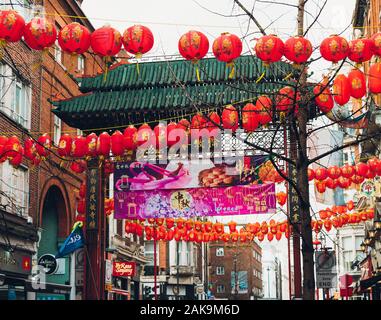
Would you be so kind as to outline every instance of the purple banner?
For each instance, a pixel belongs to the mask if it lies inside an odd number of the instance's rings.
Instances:
[[[213,216],[238,215],[254,214],[275,213],[276,205],[275,184],[260,184],[262,185],[239,186],[212,188],[196,188],[176,190],[136,191],[116,191],[114,195],[114,217],[117,219],[129,219],[159,217],[180,217]]]

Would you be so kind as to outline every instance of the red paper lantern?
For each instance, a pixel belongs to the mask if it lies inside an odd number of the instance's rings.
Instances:
[[[348,79],[345,75],[341,74],[335,78],[333,85],[333,93],[335,102],[341,106],[347,104],[350,99],[351,93],[350,88],[350,84]]]
[[[116,130],[111,136],[111,151],[113,155],[119,157],[123,155],[124,153],[124,135],[118,130]]]
[[[370,92],[374,94],[378,94],[381,93],[381,63],[379,62],[374,64],[369,68],[368,75],[368,87]]]
[[[209,43],[208,39],[202,32],[191,30],[186,33],[180,37],[178,44],[178,48],[180,53],[186,60],[190,60],[196,62],[204,57],[207,53],[209,49]]]
[[[91,133],[86,137],[88,153],[89,156],[93,157],[97,156],[97,142],[98,138],[96,134],[95,133]]]
[[[311,42],[307,39],[303,37],[297,36],[289,38],[285,43],[284,50],[284,56],[289,60],[297,64],[301,64],[307,62],[307,61],[310,57],[312,53],[312,47]]]
[[[355,168],[352,166],[348,165],[344,165],[341,169],[341,173],[343,177],[347,178],[351,178],[355,173]]]
[[[276,110],[280,112],[288,113],[293,107],[295,98],[295,92],[293,88],[288,86],[279,90],[278,94],[276,98]],[[296,106],[295,109],[296,111]]]
[[[315,170],[315,179],[321,181],[326,179],[328,175],[327,169],[323,168],[320,168],[319,166],[319,168]]]
[[[271,242],[274,238],[274,234],[272,233],[268,233],[267,236],[268,241],[270,241]]]
[[[282,58],[284,49],[284,44],[282,40],[275,35],[267,35],[262,37],[256,42],[255,49],[256,55],[259,59],[263,61],[266,66],[270,64],[278,61]]]
[[[325,85],[324,84],[320,84],[316,86],[315,85],[313,92],[315,96],[315,101],[319,108],[323,113],[328,113],[334,106],[334,101],[331,94],[329,87],[325,87]]]
[[[83,215],[85,214],[86,210],[86,204],[85,199],[80,199],[77,204],[77,210],[78,214]]]
[[[87,155],[88,153],[88,146],[86,137],[82,136],[77,136],[72,140],[71,149],[71,156],[77,158],[81,158]]]
[[[35,141],[31,138],[27,138],[24,142],[24,155],[27,159],[32,160],[36,157],[36,150]]]
[[[110,135],[106,132],[102,132],[97,139],[96,151],[98,156],[102,157],[106,157],[109,156],[110,152],[111,144],[111,140]]]
[[[330,220],[326,220],[324,223],[324,225],[325,229],[329,232],[331,230],[332,226],[332,222]]]
[[[207,121],[206,126],[211,133],[213,130],[214,129],[219,127],[217,126],[221,124],[221,119],[217,112],[213,111],[208,116],[210,120]]]
[[[361,163],[356,164],[355,168],[356,172],[356,174],[360,176],[365,177],[369,169],[368,165],[364,163],[360,162]]]
[[[287,194],[284,192],[279,192],[276,194],[277,202],[282,206],[286,203],[287,199]]]
[[[253,132],[254,131],[258,128],[259,122],[259,115],[257,114],[257,110],[254,104],[250,103],[248,103],[243,107],[242,112],[242,127],[245,131],[249,132]]]
[[[229,229],[231,233],[236,232],[236,229],[237,223],[233,221],[232,221],[228,223]]]
[[[86,183],[82,183],[80,186],[79,191],[79,195],[81,198],[85,198],[86,196]]]
[[[308,168],[308,181],[313,181],[311,180],[315,179],[315,171],[312,169]]]
[[[361,184],[365,179],[365,177],[363,176],[358,175],[354,175],[353,177],[352,175],[351,181],[355,184]]]
[[[331,189],[335,189],[338,185],[338,184],[337,180],[331,179],[332,178],[328,178],[325,180],[325,184],[327,188]]]
[[[348,79],[350,86],[350,93],[353,98],[360,99],[365,96],[366,92],[366,79],[364,73],[358,69],[354,69],[349,73],[348,78]]]
[[[239,57],[242,51],[242,43],[240,39],[236,35],[225,32],[227,33],[222,33],[219,37],[214,40],[212,49],[215,56],[217,60],[228,63],[232,63],[235,59]]]
[[[87,164],[85,160],[76,160],[71,163],[70,168],[72,171],[79,174],[84,172],[86,170],[87,166]]]
[[[187,143],[188,140],[187,135],[185,130],[176,123],[174,122],[170,122],[167,127],[167,143],[168,147],[171,147],[181,141],[183,143]]]
[[[24,31],[24,39],[29,47],[35,50],[42,50],[52,46],[55,42],[57,37],[57,32],[54,23],[42,17],[35,17],[25,26]]]
[[[15,156],[10,158],[9,161],[9,162],[13,167],[17,168],[22,162],[23,157],[24,153],[24,149],[20,144],[18,152]]]
[[[234,106],[233,105],[229,105],[225,107],[222,113],[222,122],[224,129],[231,129],[233,132],[237,130],[238,126],[238,112]]]
[[[206,127],[207,120],[206,119],[201,113],[198,113],[192,117],[191,126],[192,129],[201,129]]]
[[[165,147],[166,147],[167,135],[167,128],[165,124],[161,122],[159,122],[159,124],[155,126],[153,131],[155,135],[156,148],[159,149]]]
[[[168,229],[171,229],[174,225],[174,219],[172,218],[166,218],[165,221],[165,223]]]
[[[90,41],[91,35],[89,30],[84,26],[76,22],[74,22],[64,26],[61,30],[58,35],[58,42],[63,51],[72,54],[83,54],[89,49],[90,45]]]
[[[49,154],[49,150],[50,150],[52,146],[52,142],[50,136],[46,133],[44,134],[38,138],[36,145],[36,149],[38,153],[41,157],[45,157]]]
[[[331,35],[331,36],[323,40],[320,46],[320,52],[323,58],[334,63],[336,63],[341,60],[345,59],[348,55],[349,47],[348,43],[345,38],[342,37],[337,35]]]
[[[259,124],[264,125],[268,124],[272,119],[272,101],[268,96],[264,95],[258,97],[255,107],[258,112],[258,118]]]
[[[132,151],[136,149],[138,144],[137,143],[138,135],[138,131],[136,127],[132,125],[131,125],[125,129],[123,133],[123,144],[125,149],[129,151]]]
[[[104,26],[94,31],[91,35],[91,46],[94,52],[99,55],[103,57],[109,57],[117,55],[121,49],[122,44],[120,32],[113,28],[109,26]]]
[[[346,189],[350,186],[351,182],[348,178],[342,177],[341,176],[338,180],[338,184],[342,189]]]
[[[58,146],[58,150],[57,151],[60,157],[65,157],[69,156],[71,151],[72,145],[72,139],[70,135],[68,134],[64,134],[62,135],[61,135]]]
[[[373,41],[373,53],[378,56],[381,56],[381,33],[375,33],[371,38],[372,43]]]
[[[377,172],[377,169],[380,162],[380,158],[379,160],[377,157],[374,157],[370,158],[367,162],[367,164],[370,170],[376,172]]]
[[[143,144],[149,145],[154,145],[155,141],[155,136],[153,131],[150,126],[146,123],[145,123],[139,127],[138,132],[138,141],[137,139],[138,146],[142,146]]]
[[[315,186],[318,192],[321,193],[323,193],[327,190],[326,189],[325,181],[321,181],[317,180],[316,182],[315,180]]]
[[[17,42],[21,40],[25,26],[25,22],[23,17],[17,12],[13,10],[0,10],[0,40],[8,42]]]
[[[373,54],[373,45],[374,45],[372,40],[364,38],[360,38],[362,39],[355,39],[350,41],[349,43],[349,47],[348,58],[352,61],[358,63],[366,62],[367,61],[371,59]]]
[[[124,32],[122,40],[124,46],[127,52],[134,54],[138,58],[152,49],[154,42],[154,38],[152,33],[150,29],[144,26],[140,25],[135,25],[130,27]]]
[[[339,167],[335,166],[332,166],[328,168],[327,173],[328,177],[332,179],[338,179],[341,175],[341,169]]]

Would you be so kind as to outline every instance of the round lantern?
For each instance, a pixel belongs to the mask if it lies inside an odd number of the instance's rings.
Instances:
[[[378,158],[374,157],[372,158],[370,158],[367,162],[367,164],[370,170],[376,172],[377,172],[378,166],[380,162],[380,160]]]
[[[349,43],[349,47],[348,58],[352,61],[358,63],[366,62],[367,61],[371,59],[373,54],[373,41],[369,39],[363,38],[359,39],[355,39],[350,41]]]
[[[44,134],[38,138],[36,145],[36,149],[38,153],[41,157],[46,157],[49,153],[50,148],[51,150],[52,142],[50,136],[46,133]]]
[[[312,53],[312,47],[311,42],[307,39],[303,37],[297,36],[289,38],[285,43],[284,50],[284,56],[289,60],[297,64],[301,64],[307,62],[307,61],[310,57]]]
[[[369,169],[368,165],[364,163],[360,162],[361,163],[356,164],[355,168],[356,174],[360,176],[365,177]]]
[[[377,62],[370,67],[368,73],[368,87],[370,92],[374,94],[378,94],[381,93],[381,63]]]
[[[16,42],[20,41],[22,37],[25,24],[24,18],[14,10],[0,10],[0,40],[4,46],[5,42]]]
[[[60,138],[57,151],[60,157],[65,157],[69,156],[71,151],[72,145],[72,138],[67,134],[63,134]]]
[[[186,119],[181,119],[178,123],[179,128],[182,129],[183,129],[188,133],[191,127],[191,126],[190,122]]]
[[[97,139],[96,150],[98,157],[99,155],[101,159],[102,158],[109,156],[110,153],[111,141],[110,135],[106,132],[102,132]]]
[[[341,74],[337,76],[336,77],[333,83],[333,93],[335,102],[341,106],[347,104],[350,99],[351,94],[350,89],[350,84],[348,79],[345,75]]]
[[[256,43],[255,48],[256,56],[264,62],[265,66],[278,61],[282,58],[284,49],[284,44],[282,40],[275,35],[267,35],[261,37]]]
[[[242,127],[245,131],[249,132],[253,132],[254,131],[258,128],[259,122],[259,115],[257,114],[257,110],[254,104],[250,103],[248,103],[243,107],[242,112]]]
[[[353,98],[360,99],[365,96],[366,92],[366,79],[364,73],[358,69],[353,69],[348,75],[348,79],[350,86],[350,93]]]
[[[138,146],[142,146],[142,145],[147,144],[149,144],[145,146],[148,147],[148,145],[153,145],[155,142],[155,138],[154,133],[150,126],[146,123],[145,123],[139,127],[138,131],[137,140]]]
[[[355,176],[352,176],[351,181],[355,184],[362,184],[360,183],[364,182],[365,178],[364,176],[357,175],[353,175]]]
[[[343,177],[339,177],[341,178],[338,178],[338,183],[339,187],[343,189],[347,189],[350,186],[351,182],[348,178]]]
[[[111,136],[111,151],[114,156],[119,157],[123,155],[124,153],[124,135],[118,130],[116,130]]]
[[[335,189],[338,185],[338,184],[337,180],[331,179],[332,178],[328,178],[325,180],[325,184],[327,188],[331,189]]]
[[[198,31],[191,30],[180,37],[178,44],[178,48],[181,55],[187,60],[191,60],[195,64],[206,55],[209,49],[209,42],[207,37],[202,33]],[[200,80],[199,69],[196,66],[196,75],[199,82]]]
[[[132,151],[136,149],[137,147],[137,145],[138,131],[136,127],[132,125],[131,125],[125,129],[123,133],[123,144],[124,148],[128,151]]]
[[[86,137],[80,135],[73,138],[71,146],[71,156],[75,158],[81,158],[87,155],[88,153],[88,146],[87,142]]]
[[[55,42],[57,37],[56,27],[55,29],[54,23],[42,17],[35,17],[25,26],[24,31],[24,39],[29,47],[35,50],[42,50],[52,46]]]
[[[173,122],[170,122],[167,127],[167,143],[168,147],[170,147],[174,145],[180,141],[184,141],[183,142],[187,141],[185,130],[180,129],[177,123]]]
[[[332,179],[338,179],[341,175],[341,169],[339,167],[335,166],[332,166],[328,168],[327,173],[328,177]]]
[[[259,96],[257,100],[255,105],[255,109],[257,110],[259,124],[263,125],[267,125],[272,119],[272,101],[268,96],[264,95],[260,96]]]
[[[31,138],[29,138],[24,141],[24,155],[27,159],[32,160],[36,157],[36,149],[34,140]]]
[[[334,103],[329,87],[324,87],[326,86],[322,84],[318,84],[320,85],[315,86],[313,92],[315,96],[315,101],[319,108],[323,113],[327,113],[331,111],[331,110],[334,106]]]
[[[97,140],[98,138],[96,134],[94,133],[90,133],[86,138],[88,152],[88,156],[93,157],[97,156]]]
[[[315,186],[316,188],[319,193],[324,193],[326,190],[326,186],[325,181],[321,181],[317,180],[316,182],[315,180]]]
[[[91,35],[89,30],[84,26],[76,22],[74,22],[64,26],[61,30],[58,35],[58,42],[63,51],[72,54],[83,54],[89,49],[90,45],[90,39]]]
[[[335,63],[346,58],[348,54],[349,48],[348,41],[347,43],[346,39],[340,36],[336,35],[331,35],[331,36],[323,40],[320,46],[320,52],[323,58],[328,61]]]
[[[70,166],[70,169],[74,172],[79,174],[84,172],[86,170],[87,166],[87,164],[85,160],[76,160],[78,161],[73,161]]]
[[[154,42],[154,38],[152,33],[150,29],[144,26],[140,25],[135,25],[130,27],[124,32],[122,40],[124,46],[127,52],[134,54],[137,58],[141,58],[141,56],[151,50],[153,46]]]
[[[167,128],[165,124],[161,122],[159,122],[159,124],[155,126],[153,132],[154,132],[156,144],[155,144],[157,149],[161,149],[166,147],[167,135]]]
[[[17,168],[22,162],[23,157],[24,153],[24,149],[20,144],[18,151],[18,153],[13,157],[9,158],[9,162],[13,167]]]
[[[94,31],[91,35],[91,46],[94,52],[99,55],[103,57],[109,57],[117,55],[121,49],[122,43],[121,38],[121,34],[115,29],[109,26],[104,26]]]
[[[352,166],[348,165],[344,165],[341,169],[341,175],[346,178],[351,178],[355,173],[355,168]]]
[[[280,89],[277,95],[276,100],[276,110],[282,113],[280,114],[283,115],[287,113],[293,108],[295,97],[295,92],[293,88],[288,86],[281,89]],[[296,111],[296,106],[295,109]]]
[[[241,55],[242,49],[242,43],[240,39],[236,35],[228,33],[222,33],[218,38],[214,40],[212,49],[213,53],[217,60],[227,63],[227,65],[232,67],[231,74],[230,72],[229,78],[232,78],[234,75],[234,65],[233,61]]]
[[[80,186],[79,191],[79,195],[81,198],[85,198],[86,196],[86,183],[82,183]]]
[[[375,33],[371,38],[372,43],[373,41],[373,53],[378,56],[381,56],[381,33]]]
[[[191,126],[192,129],[201,129],[206,127],[207,122],[206,118],[201,114],[203,113],[198,113],[192,117]]]
[[[321,181],[326,179],[328,175],[327,170],[328,169],[323,168],[319,168],[315,170],[315,179]]]
[[[211,133],[213,130],[214,129],[219,127],[217,126],[221,124],[221,119],[217,112],[213,111],[208,115],[209,121],[207,121],[206,126]]]
[[[231,233],[236,232],[236,229],[237,223],[233,221],[232,221],[228,223],[229,229]]]
[[[225,107],[222,113],[222,122],[224,129],[231,129],[233,132],[237,130],[238,126],[238,112],[234,106],[233,105],[229,105]]]
[[[284,192],[278,192],[276,195],[277,200],[278,204],[280,204],[282,206],[286,203],[287,199],[287,194]]]
[[[308,168],[308,181],[313,181],[311,180],[315,179],[315,171],[312,169]]]

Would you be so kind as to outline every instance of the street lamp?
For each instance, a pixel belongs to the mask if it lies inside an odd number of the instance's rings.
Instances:
[[[374,226],[377,231],[381,231],[381,221],[375,221]]]
[[[372,240],[375,236],[375,230],[371,229],[373,230],[369,230],[369,236]]]

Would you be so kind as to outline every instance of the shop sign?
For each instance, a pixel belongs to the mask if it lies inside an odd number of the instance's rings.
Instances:
[[[106,260],[105,269],[105,283],[106,285],[110,284],[111,286],[112,282],[112,262],[110,260]]]
[[[376,188],[375,183],[371,180],[365,180],[361,185],[360,190],[361,194],[367,196],[365,197],[369,197],[373,196],[376,190]]]
[[[53,274],[57,271],[58,267],[58,264],[56,259],[54,255],[50,254],[45,254],[41,256],[38,261],[38,265],[42,266],[43,267],[46,274],[48,275]]]
[[[112,275],[118,277],[133,276],[135,275],[136,263],[134,262],[122,262],[114,261],[113,264],[113,270]]]
[[[31,256],[29,255],[23,254],[17,251],[10,252],[0,248],[0,270],[6,272],[10,272],[22,274],[30,274],[31,272]]]

